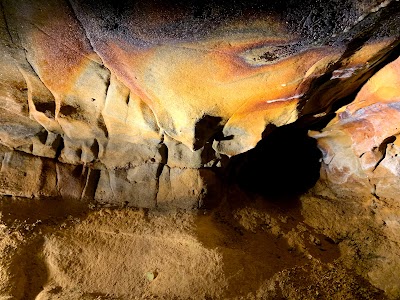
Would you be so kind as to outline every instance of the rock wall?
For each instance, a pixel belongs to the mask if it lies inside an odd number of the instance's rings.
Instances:
[[[311,136],[315,137],[323,154],[321,177],[312,191],[316,198],[305,200],[305,211],[312,211],[317,204],[326,223],[318,225],[324,232],[328,232],[337,241],[342,241],[342,252],[346,255],[356,257],[352,267],[360,269],[371,283],[385,291],[389,297],[395,299],[399,297],[400,291],[397,279],[400,262],[398,248],[400,223],[399,186],[399,149],[397,137],[399,133],[400,67],[400,59],[397,58],[371,77],[358,93],[353,102],[339,109],[335,116],[321,132],[311,132]],[[310,223],[316,224],[318,218],[310,217]]]
[[[2,163],[0,193],[25,197],[54,196],[94,199],[99,202],[146,207],[163,206],[198,207],[207,193],[207,182],[216,182],[215,168],[223,166],[228,157],[248,151],[256,146],[268,125],[280,126],[294,122],[300,117],[311,123],[325,116],[337,101],[350,95],[359,88],[393,49],[398,39],[398,2],[342,1],[326,4],[311,0],[309,6],[290,1],[285,4],[269,3],[228,4],[170,3],[165,2],[112,4],[107,2],[54,0],[50,1],[14,1],[2,0],[1,4],[0,33],[1,41],[0,136]]]
[[[136,299],[140,298],[221,299],[400,299],[400,254],[399,155],[400,47],[400,2],[395,0],[178,1],[34,0],[0,0],[0,299]]]
[[[323,154],[322,179],[333,192],[337,191],[339,197],[347,195],[357,195],[361,196],[371,194],[378,198],[390,200],[396,203],[400,191],[399,187],[398,148],[399,121],[400,81],[400,58],[385,66],[364,85],[352,103],[339,109],[335,118],[320,132],[312,132],[311,136],[315,137]]]

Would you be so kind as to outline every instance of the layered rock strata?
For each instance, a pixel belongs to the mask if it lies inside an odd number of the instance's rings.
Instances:
[[[342,7],[310,1],[309,6],[290,1],[282,5],[273,2],[241,4],[158,3],[114,4],[90,1],[14,1],[2,0],[1,5],[1,76],[0,141],[2,145],[1,193],[25,197],[52,196],[94,199],[99,202],[146,207],[165,206],[198,207],[207,193],[207,181],[215,182],[215,171],[226,158],[249,150],[259,142],[267,125],[280,126],[294,122],[302,115],[314,122],[331,110],[334,103],[356,91],[392,49],[398,38],[398,5],[397,1],[373,2],[342,1]]]
[[[396,299],[400,298],[399,203],[399,107],[400,61],[398,57],[400,34],[400,1],[307,0],[303,1],[162,1],[0,0],[0,299],[217,299]],[[277,201],[245,193],[236,186],[220,184],[225,175],[244,179],[264,195],[282,198]],[[295,189],[303,191],[313,185],[319,174],[304,175],[319,169],[317,144],[322,156],[319,181],[307,194],[290,198]],[[213,198],[206,210],[191,210],[200,207],[208,196]],[[295,173],[292,169],[294,160],[301,161]],[[316,140],[302,139],[306,132]],[[87,204],[107,204],[111,209]],[[279,143],[286,138],[292,142]]]
[[[336,117],[320,132],[311,132],[311,136],[317,139],[323,155],[323,162],[320,181],[325,183],[333,192],[337,191],[337,196],[342,197],[347,195],[358,196],[374,195],[378,199],[385,199],[396,203],[400,191],[399,187],[398,148],[399,120],[400,82],[400,58],[385,66],[364,85],[352,103],[339,109],[336,113]]]

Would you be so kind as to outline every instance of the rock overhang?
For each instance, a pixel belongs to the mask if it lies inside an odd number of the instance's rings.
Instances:
[[[40,157],[54,158],[64,164],[81,165],[100,172],[101,193],[129,190],[131,186],[148,181],[154,191],[151,202],[155,204],[161,175],[167,187],[171,185],[169,177],[177,170],[191,169],[192,175],[184,175],[203,181],[197,170],[214,168],[221,165],[221,160],[253,149],[261,139],[267,126],[282,126],[298,121],[312,125],[333,112],[336,104],[358,90],[396,45],[399,36],[394,25],[398,19],[397,2],[337,1],[326,3],[311,1],[301,4],[296,1],[281,3],[275,1],[238,3],[193,1],[168,3],[162,1],[129,3],[55,0],[51,1],[3,1],[3,60],[5,84],[2,145]],[[195,188],[195,194],[200,196],[202,188]],[[337,5],[347,8],[338,13]]]

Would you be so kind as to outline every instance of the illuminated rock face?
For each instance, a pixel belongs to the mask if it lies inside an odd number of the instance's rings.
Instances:
[[[397,277],[400,263],[398,250],[400,209],[399,200],[400,189],[399,146],[398,140],[400,119],[399,105],[400,97],[400,59],[397,58],[371,77],[358,93],[353,102],[339,109],[335,116],[321,132],[314,131],[309,134],[316,139],[323,155],[320,178],[312,192],[319,200],[318,208],[325,223],[317,226],[331,233],[333,238],[340,240],[345,234],[358,244],[362,244],[371,238],[375,241],[368,241],[367,245],[359,247],[359,265],[366,265],[373,260],[373,267],[361,268],[364,275],[372,284],[385,291],[389,298],[396,299],[400,294],[399,282],[391,278]],[[343,242],[343,253],[351,253],[349,244]],[[305,211],[313,209],[305,205]],[[378,260],[367,257],[381,257]]]
[[[215,181],[214,168],[221,166],[221,159],[242,153],[255,147],[269,124],[280,126],[295,122],[300,116],[312,123],[331,111],[334,102],[356,91],[384,58],[398,38],[396,30],[396,4],[342,1],[343,7],[311,1],[309,6],[289,2],[284,5],[270,4],[236,4],[202,5],[193,3],[168,5],[164,3],[112,5],[95,1],[6,1],[2,2],[1,35],[0,141],[2,145],[1,193],[26,197],[45,196],[60,196],[95,200],[102,202],[147,207],[161,206],[198,207],[207,191],[207,181]],[[331,15],[331,9],[342,12]]]
[[[400,59],[396,57],[400,46],[400,1],[391,0],[323,0],[175,1],[155,0],[145,1],[62,0],[0,0],[0,299],[140,299],[144,298],[215,299],[312,299],[316,298],[361,299],[400,299],[400,221],[399,189]],[[207,195],[215,201],[204,205]],[[203,206],[205,210],[191,210]]]
[[[360,196],[372,194],[378,198],[395,201],[394,204],[399,205],[397,199],[400,192],[399,185],[399,144],[398,137],[400,130],[400,103],[400,58],[387,65],[371,78],[362,88],[352,103],[338,110],[337,115],[320,133],[312,131],[311,135],[317,139],[323,154],[323,162],[321,174],[321,178],[331,190],[341,196]]]

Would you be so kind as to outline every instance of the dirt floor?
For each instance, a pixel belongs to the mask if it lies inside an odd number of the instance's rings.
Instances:
[[[373,274],[374,267],[368,257],[376,252],[354,244],[358,242],[349,231],[344,238],[338,238],[332,233],[324,235],[326,228],[335,229],[329,218],[331,211],[321,204],[328,200],[312,198],[309,194],[298,199],[268,201],[260,197],[247,195],[233,188],[214,208],[191,211],[153,211],[129,208],[104,208],[90,207],[86,204],[59,199],[21,199],[10,197],[1,199],[0,252],[0,299],[216,299],[386,299],[384,292],[371,284],[367,274]],[[357,226],[347,219],[337,222],[353,228]],[[372,242],[371,247],[378,249]]]

